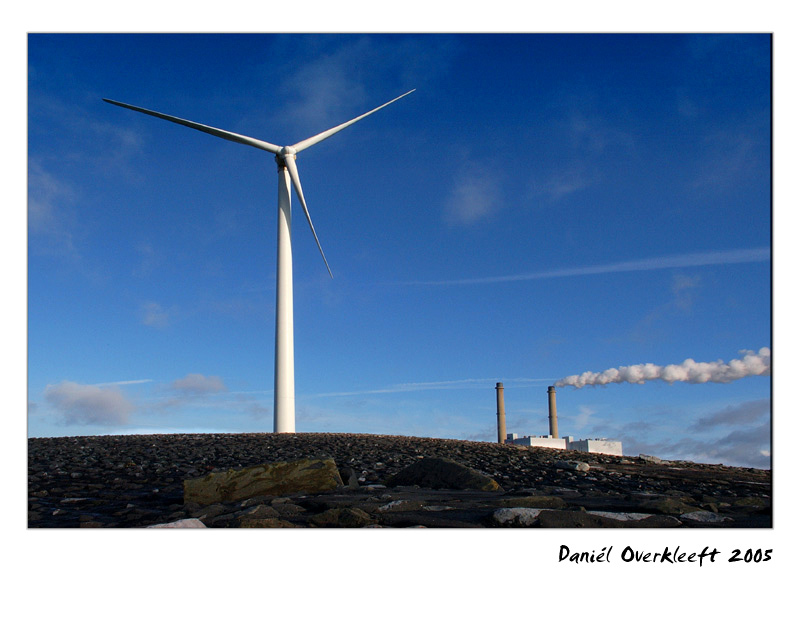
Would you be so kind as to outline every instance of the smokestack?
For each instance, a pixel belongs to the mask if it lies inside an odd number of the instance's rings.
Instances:
[[[504,406],[504,391],[502,382],[498,382],[496,385],[497,403],[497,421],[498,443],[504,443],[506,436],[505,409]]]
[[[554,386],[548,386],[549,410],[549,420],[550,436],[553,438],[558,438],[558,428],[556,404],[556,391]]]

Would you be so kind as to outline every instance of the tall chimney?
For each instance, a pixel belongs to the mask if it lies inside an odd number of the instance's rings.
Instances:
[[[558,428],[556,404],[556,392],[554,386],[548,386],[549,410],[549,420],[550,436],[553,438],[558,438]]]
[[[504,391],[502,382],[498,382],[496,386],[497,402],[497,421],[498,443],[504,443],[506,436],[505,409],[504,406]]]

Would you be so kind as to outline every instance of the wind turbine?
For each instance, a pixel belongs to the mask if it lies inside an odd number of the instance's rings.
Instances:
[[[273,153],[278,166],[278,231],[274,396],[274,433],[295,433],[293,309],[293,292],[291,226],[291,205],[290,180],[301,204],[312,233],[330,276],[333,276],[314,228],[303,193],[296,164],[296,155],[416,90],[412,90],[388,102],[353,119],[290,146],[282,146],[136,106],[104,98],[105,102],[173,122],[230,141],[250,146]]]

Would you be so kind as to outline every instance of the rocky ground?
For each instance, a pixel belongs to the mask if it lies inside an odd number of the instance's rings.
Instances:
[[[637,457],[625,457],[467,441],[395,436],[321,433],[317,434],[189,434],[46,438],[28,439],[29,502],[28,525],[33,528],[105,527],[144,527],[195,518],[210,527],[771,527],[771,471]],[[332,456],[345,484],[328,493],[261,496],[230,503],[199,505],[184,501],[183,481],[212,473],[279,461]],[[422,458],[446,457],[493,478],[502,488],[497,491],[433,489],[416,485],[388,487],[393,476]]]

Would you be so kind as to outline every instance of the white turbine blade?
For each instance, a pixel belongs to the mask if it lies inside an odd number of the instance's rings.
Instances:
[[[277,154],[282,148],[276,145],[249,137],[180,118],[139,107],[108,99],[102,98],[105,102],[146,114],[189,127],[199,131],[231,141],[265,150]]]
[[[360,120],[368,116],[415,91],[417,89],[412,90],[368,112],[349,121],[327,130],[296,144],[292,145],[297,153],[324,140]]]
[[[330,276],[333,278],[333,276],[313,225],[304,197],[295,160],[292,155],[285,155],[284,160],[294,187],[306,216],[309,225],[319,250]]]

